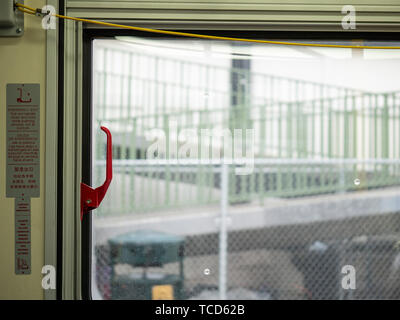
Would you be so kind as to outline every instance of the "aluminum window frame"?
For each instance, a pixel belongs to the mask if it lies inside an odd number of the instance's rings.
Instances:
[[[85,63],[84,56],[85,37],[91,32],[92,36],[109,36],[133,34],[133,31],[116,29],[102,29],[95,25],[85,25],[80,22],[64,21],[62,53],[58,51],[58,56],[62,61],[63,67],[61,80],[58,84],[62,90],[62,101],[59,110],[63,119],[62,138],[62,182],[56,180],[54,173],[57,167],[57,144],[52,141],[57,130],[57,110],[51,110],[51,105],[56,102],[57,82],[58,70],[54,68],[57,58],[57,40],[54,32],[48,31],[47,53],[47,73],[46,146],[46,263],[52,264],[58,261],[60,284],[58,297],[64,299],[90,299],[90,288],[87,284],[91,276],[83,273],[91,272],[83,264],[87,248],[91,223],[90,218],[81,223],[80,218],[80,183],[84,175],[86,182],[90,182],[90,174],[83,174],[82,170],[85,165],[81,158],[88,156],[83,154],[83,148],[88,146],[82,141],[84,123],[90,113],[83,113],[90,106],[82,106],[89,101],[85,95],[90,89],[87,77],[84,78]],[[247,19],[232,22],[228,16],[222,17],[228,5],[228,1],[199,1],[197,7],[192,3],[187,4],[188,10],[201,11],[201,5],[209,5],[208,9],[217,12],[208,19],[195,19],[191,21],[177,17],[163,16],[162,9],[169,4],[165,1],[144,1],[137,3],[130,1],[88,1],[68,0],[59,2],[59,10],[67,15],[83,18],[94,18],[107,21],[120,22],[142,26],[188,31],[203,30],[217,34],[219,29],[224,34],[238,30],[241,35],[261,38],[266,37],[264,31],[270,31],[267,38],[322,38],[350,39],[371,38],[371,34],[360,32],[374,29],[377,33],[372,36],[377,40],[383,38],[399,40],[400,15],[398,21],[384,25],[366,22],[366,29],[348,33],[323,23],[300,23],[301,29],[296,21],[281,24],[253,23]],[[286,0],[282,7],[291,8],[292,12],[306,8],[311,3],[317,4],[318,0],[307,0],[306,4],[293,4],[301,1]],[[273,5],[261,0],[256,0],[251,4],[246,4],[248,11],[253,11],[259,6],[265,6],[265,10],[273,12]],[[61,182],[62,183],[61,208],[57,208],[57,200],[51,195]],[[61,226],[61,244],[55,252],[55,222]],[[391,8],[390,12],[400,12],[400,5],[394,6],[394,0],[386,0],[385,3]],[[239,0],[230,0],[229,3],[239,10],[242,5]],[[335,11],[345,1],[335,1]],[[320,8],[318,12],[322,12],[330,6],[316,5]],[[56,208],[61,211],[61,219],[56,219]],[[141,15],[136,14],[140,3],[143,7]],[[50,299],[55,298],[54,293],[47,293],[46,298]],[[57,5],[57,0],[48,0],[49,4]],[[366,14],[378,6],[369,6]],[[355,3],[373,2],[359,0]],[[62,255],[62,262],[55,257]],[[312,33],[303,34],[307,30],[312,30]],[[304,31],[299,34],[294,31]],[[183,11],[176,14],[181,16]],[[272,32],[278,30],[283,32]]]

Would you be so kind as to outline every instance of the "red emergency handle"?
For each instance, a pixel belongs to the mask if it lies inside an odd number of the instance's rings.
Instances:
[[[103,199],[111,182],[112,178],[112,137],[110,131],[105,127],[101,126],[101,130],[105,132],[107,136],[107,143],[106,166],[106,178],[104,183],[100,186],[95,189],[81,182],[81,222],[83,218],[83,214],[89,211],[98,207]]]

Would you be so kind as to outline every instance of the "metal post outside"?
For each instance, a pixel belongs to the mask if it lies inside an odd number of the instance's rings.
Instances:
[[[226,300],[227,282],[227,231],[227,214],[228,206],[229,184],[229,165],[225,163],[221,163],[221,200],[220,204],[221,208],[220,217],[219,249],[219,295],[221,300]]]

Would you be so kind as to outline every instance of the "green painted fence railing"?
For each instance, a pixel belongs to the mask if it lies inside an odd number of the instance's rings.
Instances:
[[[189,135],[197,147],[186,155],[192,158],[201,158],[205,156],[202,146],[208,143],[209,151],[220,153],[224,150],[220,140],[202,136],[202,130],[233,129],[252,129],[254,137],[253,151],[255,164],[251,175],[237,175],[232,171],[229,177],[229,198],[231,203],[263,202],[268,197],[294,197],[398,185],[400,150],[400,92],[374,93],[290,78],[279,77],[229,66],[210,65],[153,55],[104,48],[99,51],[99,58],[94,70],[94,123],[108,126],[113,134],[114,180],[110,188],[111,192],[99,211],[99,215],[117,215],[188,206],[207,205],[219,202],[220,166],[203,164],[188,165],[165,163],[161,165],[150,164],[148,151],[160,132],[166,143],[160,143],[154,156],[173,161],[179,157],[179,148],[183,142],[178,140],[179,133]],[[100,184],[103,179],[104,139],[99,130],[95,135],[94,184]],[[127,67],[123,70],[113,70],[112,61],[116,59],[125,59]],[[231,83],[232,75],[241,83],[239,89],[232,91]]]

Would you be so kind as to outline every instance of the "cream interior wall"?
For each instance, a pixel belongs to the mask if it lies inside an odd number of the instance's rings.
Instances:
[[[46,43],[46,32],[41,26],[41,21],[37,17],[25,15],[25,34],[18,38],[0,38],[0,299],[43,299],[43,290],[41,286],[42,277],[41,272],[44,262],[44,199],[45,119],[45,89]],[[40,157],[40,167],[41,173],[40,180],[40,198],[31,198],[31,227],[32,271],[30,275],[15,275],[14,268],[14,198],[5,198],[6,164],[6,83],[40,83],[40,111],[41,121],[40,144],[41,148]],[[25,4],[36,8],[44,6],[47,2],[43,0],[25,0]]]

